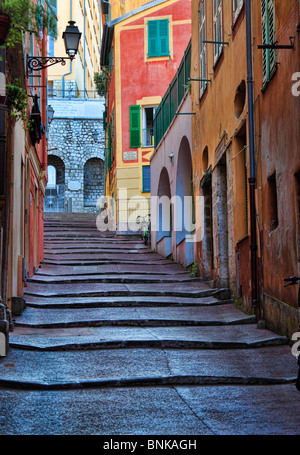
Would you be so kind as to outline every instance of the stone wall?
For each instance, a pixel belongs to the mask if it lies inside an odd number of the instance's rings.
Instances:
[[[65,168],[65,211],[71,211],[76,213],[91,212],[97,212],[96,203],[99,196],[103,195],[105,190],[104,183],[104,168],[105,138],[102,118],[86,118],[83,116],[68,118],[68,102],[60,101],[65,104],[53,105],[56,114],[58,110],[59,118],[54,114],[54,118],[51,123],[48,134],[49,163],[55,163],[55,157],[59,157],[63,161]],[[62,117],[63,111],[62,106],[65,106],[66,117]],[[97,130],[98,137],[95,141],[93,134]]]

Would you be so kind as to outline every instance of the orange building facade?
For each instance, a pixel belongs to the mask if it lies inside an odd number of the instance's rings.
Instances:
[[[299,54],[299,2],[295,0],[284,2],[277,0],[263,0],[251,3],[250,19],[252,25],[247,27],[247,2],[243,0],[226,1],[192,0],[192,61],[191,66],[192,92],[192,141],[195,196],[202,198],[203,204],[202,218],[203,234],[197,245],[197,257],[200,273],[216,285],[230,288],[238,304],[248,312],[256,312],[258,320],[263,320],[269,328],[289,336],[298,328],[297,299],[297,289],[284,288],[283,278],[299,274],[299,171],[300,167],[299,148],[299,95],[292,81],[300,67]],[[249,62],[247,58],[247,38],[251,30],[252,84],[249,78]],[[248,102],[249,82],[253,91],[252,107]],[[253,110],[253,131],[248,121]],[[251,155],[251,140],[253,144],[253,155]]]

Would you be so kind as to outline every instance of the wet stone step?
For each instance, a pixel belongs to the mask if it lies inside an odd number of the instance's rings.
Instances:
[[[50,276],[59,276],[74,275],[72,276],[83,275],[112,274],[116,273],[133,274],[153,275],[158,274],[165,276],[173,276],[188,275],[188,272],[186,271],[178,264],[170,262],[172,263],[162,265],[156,264],[155,266],[146,264],[136,266],[132,263],[126,264],[108,264],[84,266],[63,266],[61,267],[48,264],[48,265],[43,264],[41,268],[37,269],[36,274],[32,277]]]
[[[101,308],[96,309],[92,308],[78,309],[75,312],[68,309],[42,309],[27,308],[20,317],[16,317],[14,323],[16,327],[57,327],[104,326],[150,326],[148,327],[158,326],[215,325],[246,324],[255,323],[255,317],[244,314],[233,305],[225,305],[203,308],[196,307],[164,308]]]
[[[207,297],[218,291],[218,289],[201,289],[199,286],[193,289],[194,282],[190,282],[188,287],[184,288],[183,284],[156,283],[158,285],[148,287],[144,284],[97,283],[67,284],[63,285],[59,284],[55,285],[38,284],[29,283],[24,294],[26,300],[27,296],[38,296],[42,298],[53,297],[85,297],[110,296],[162,296],[187,297]]]
[[[112,386],[111,380],[119,382],[119,386],[131,383],[137,385],[139,379],[143,378],[145,384],[153,379],[158,384],[164,380],[173,379],[175,384],[186,383],[211,384],[222,381],[228,384],[235,384],[243,379],[244,384],[261,384],[295,380],[296,376],[295,362],[290,353],[290,348],[286,346],[275,346],[277,347],[259,348],[252,350],[223,350],[219,351],[205,350],[187,350],[133,349],[129,350],[119,349],[112,350],[70,351],[48,351],[40,352],[38,358],[35,351],[11,349],[8,356],[0,363],[0,386],[18,387],[31,385],[39,386],[64,386],[70,388],[88,386]]]
[[[40,297],[32,296],[28,296],[26,299],[26,307],[43,308],[83,308],[128,307],[140,307],[138,306],[151,307],[188,306],[207,306],[224,305],[223,301],[217,299],[213,297],[193,298],[185,297],[163,297],[165,296],[153,297],[142,296],[140,297],[131,296],[121,297],[92,297],[86,298],[82,297],[62,298],[55,298],[41,299]],[[231,301],[226,302],[231,304]]]
[[[180,349],[242,349],[281,345],[287,344],[287,339],[264,329],[257,329],[255,324],[244,325],[197,327],[107,327],[61,328],[57,329],[49,328],[45,329],[16,327],[10,338],[10,346],[14,348],[33,350],[71,350],[94,349],[118,349],[145,348]]]
[[[204,281],[199,278],[191,278],[188,274],[181,276],[172,276],[150,275],[149,276],[143,275],[127,275],[123,273],[118,274],[100,275],[88,276],[90,275],[80,276],[81,275],[73,276],[54,277],[44,276],[34,277],[27,280],[28,283],[49,283],[53,284],[76,283],[82,282],[83,283],[99,283],[103,282],[110,283],[168,283],[172,282],[175,283],[181,282],[183,283],[196,281]]]

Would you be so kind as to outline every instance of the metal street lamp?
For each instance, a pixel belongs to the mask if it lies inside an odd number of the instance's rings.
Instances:
[[[64,40],[66,52],[70,57],[32,57],[27,55],[27,72],[31,74],[34,71],[38,71],[59,63],[64,66],[67,60],[71,60],[72,61],[77,53],[80,39],[81,37],[81,33],[75,23],[74,21],[69,21],[69,24],[64,32],[62,36]]]
[[[54,117],[54,110],[52,106],[50,105],[47,106],[47,111],[48,121],[49,125],[50,125]]]

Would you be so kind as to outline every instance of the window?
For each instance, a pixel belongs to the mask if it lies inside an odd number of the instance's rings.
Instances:
[[[274,230],[278,225],[278,211],[277,194],[276,173],[273,173],[268,179],[268,197],[269,219],[269,230],[270,232]]]
[[[223,35],[222,14],[222,0],[213,0],[213,35],[215,43],[214,44],[214,63],[216,63],[220,56],[222,52],[223,46],[221,43],[223,40]]]
[[[135,148],[140,147],[141,144],[140,139],[140,106],[138,105],[133,105],[129,107],[130,110],[129,114],[130,118],[130,148]]]
[[[161,20],[148,20],[148,58],[154,57],[169,56],[169,19],[163,19]]]
[[[57,39],[57,0],[49,0],[49,8],[50,10],[49,15],[49,19],[50,21],[48,35],[49,35],[54,38]]]
[[[203,42],[206,40],[206,0],[202,0],[200,5],[199,12],[199,40],[200,62],[200,79],[207,79],[206,58],[207,54],[206,53],[206,43]],[[205,90],[207,85],[207,81],[200,81],[200,97],[202,96]]]
[[[56,169],[53,165],[49,165],[47,168],[48,174],[48,179],[47,186],[50,187],[55,187],[56,185]]]
[[[149,147],[154,146],[154,117],[156,108],[154,107],[145,107],[143,110],[143,147]]]
[[[47,43],[48,45],[48,56],[50,57],[54,57],[54,38],[52,36],[48,36],[48,41],[47,39],[48,43]]]
[[[142,187],[143,187],[142,191],[145,192],[150,192],[151,190],[150,173],[150,166],[142,166]]]
[[[241,12],[244,2],[244,0],[233,0],[233,22],[235,23],[238,17],[240,12]]]
[[[262,44],[272,44],[276,42],[275,17],[275,9],[274,0],[261,0],[262,26]],[[276,50],[268,49],[263,49],[262,54],[263,78],[263,84],[268,83],[276,69]]]

